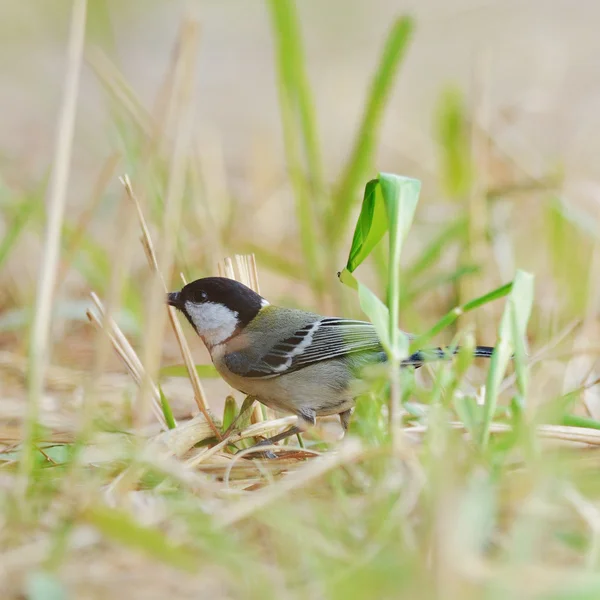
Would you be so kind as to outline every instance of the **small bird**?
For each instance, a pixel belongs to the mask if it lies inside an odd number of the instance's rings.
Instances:
[[[242,283],[224,277],[207,277],[188,283],[180,291],[167,293],[167,303],[182,312],[203,341],[218,372],[229,385],[247,395],[251,395],[270,408],[294,414],[298,417],[298,424],[273,437],[260,442],[257,446],[270,445],[313,426],[317,416],[339,415],[343,430],[347,430],[355,402],[357,373],[366,365],[385,362],[387,357],[373,325],[369,322],[335,317],[326,317],[310,312],[271,305],[268,301]],[[402,365],[418,367],[431,358],[443,360],[458,349],[436,349],[417,352],[404,360]],[[473,350],[476,357],[491,357],[494,348],[485,346],[478,346]]]

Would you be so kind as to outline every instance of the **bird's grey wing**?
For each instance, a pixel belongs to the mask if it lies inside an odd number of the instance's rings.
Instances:
[[[293,372],[318,362],[361,352],[383,353],[384,351],[373,325],[369,322],[335,318],[323,318],[310,323],[298,330],[291,336],[273,345],[266,353],[254,360],[250,360],[246,357],[240,357],[236,352],[225,357],[227,367],[235,373],[247,377],[266,378]]]

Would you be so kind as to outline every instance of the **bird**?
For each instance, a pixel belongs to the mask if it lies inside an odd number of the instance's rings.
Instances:
[[[322,316],[316,313],[273,305],[255,291],[238,281],[223,277],[206,277],[188,283],[179,291],[167,293],[167,303],[182,313],[202,340],[218,373],[233,388],[255,398],[270,408],[297,416],[297,423],[281,433],[260,442],[257,446],[271,445],[314,426],[318,416],[338,415],[344,432],[348,429],[357,394],[357,382],[361,369],[370,364],[385,363],[387,355],[372,323],[348,318]],[[454,347],[418,351],[402,361],[402,366],[420,367],[425,361],[445,359],[459,349]],[[488,346],[476,346],[473,352],[476,357],[491,357],[495,348]],[[273,452],[265,452],[264,457],[273,458]]]

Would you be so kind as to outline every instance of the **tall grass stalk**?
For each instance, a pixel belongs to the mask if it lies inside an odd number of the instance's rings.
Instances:
[[[20,462],[21,482],[21,492],[25,491],[34,466],[35,440],[40,400],[43,392],[45,371],[49,356],[49,339],[56,278],[58,268],[62,227],[66,203],[72,151],[72,146],[85,35],[87,1],[83,0],[74,0],[72,10],[66,68],[61,109],[58,120],[57,135],[55,145],[55,160],[48,194],[46,231],[40,268],[40,277],[37,292],[35,311],[29,346],[29,387],[28,412],[25,427],[22,457]]]
[[[276,42],[276,52],[280,108],[281,112],[286,154],[290,177],[294,191],[301,244],[306,272],[315,292],[322,300],[325,289],[322,269],[318,266],[323,263],[323,254],[321,250],[321,237],[318,224],[320,211],[319,204],[323,197],[324,187],[314,123],[314,113],[304,63],[297,17],[292,0],[269,0],[268,6],[270,10]],[[309,186],[302,159],[302,146],[304,146],[306,158],[315,182],[314,190]]]
[[[355,204],[358,191],[364,180],[368,177],[380,127],[396,75],[404,57],[414,29],[414,21],[405,15],[394,22],[387,37],[379,63],[372,80],[361,122],[354,141],[351,152],[336,187],[332,202],[329,224],[335,240],[339,243],[346,231],[351,212]]]

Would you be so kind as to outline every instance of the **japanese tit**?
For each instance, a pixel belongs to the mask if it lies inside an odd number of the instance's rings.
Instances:
[[[216,369],[225,381],[234,388],[257,399],[268,407],[298,416],[297,425],[259,444],[272,444],[315,424],[316,417],[338,414],[343,428],[347,429],[355,402],[357,373],[368,364],[385,362],[387,357],[372,323],[356,320],[322,316],[314,313],[274,306],[248,287],[234,280],[220,277],[209,277],[190,282],[180,291],[167,294],[168,304],[180,310],[206,345]],[[439,359],[445,358],[449,352],[438,348],[415,353],[404,360],[403,365],[420,366],[432,356]],[[491,357],[493,347],[478,346],[473,353],[479,357]]]

